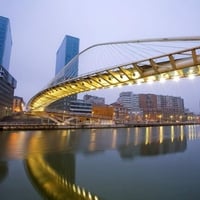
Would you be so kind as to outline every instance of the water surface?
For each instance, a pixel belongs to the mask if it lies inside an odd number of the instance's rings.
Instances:
[[[200,192],[199,188],[200,182],[200,159],[199,155],[200,149],[200,126],[189,125],[191,126],[176,126],[133,128],[68,130],[30,131],[0,132],[0,200],[15,199],[74,199],[133,200],[158,199],[167,200],[171,199],[182,200],[200,199]]]

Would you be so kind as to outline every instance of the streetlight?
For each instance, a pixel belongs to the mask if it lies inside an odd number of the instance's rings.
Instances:
[[[148,120],[148,118],[147,120],[148,116],[149,115],[145,114],[145,121],[147,124]]]
[[[162,115],[161,113],[159,116],[159,121],[161,124]]]

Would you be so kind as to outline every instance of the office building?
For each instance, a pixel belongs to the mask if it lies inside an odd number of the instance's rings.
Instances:
[[[75,62],[69,63],[79,52],[79,38],[74,37],[67,35],[66,35],[63,40],[58,50],[57,49],[56,60],[55,76],[59,77],[56,79],[59,83],[59,81],[63,81],[78,76],[78,58]],[[66,97],[65,97],[53,103],[48,107],[49,109],[64,110],[69,110],[70,102],[71,101],[73,101],[77,99],[77,94]],[[60,72],[63,75],[59,76]],[[62,80],[59,79],[62,78]],[[63,70],[64,68],[64,72]]]
[[[145,120],[152,121],[177,121],[181,119],[179,118],[182,118],[184,114],[184,100],[180,97],[169,96],[152,94],[139,94],[140,107],[143,111],[144,117]]]
[[[0,65],[4,67],[7,71],[9,71],[9,67],[11,52],[12,45],[12,41],[11,32],[10,23],[9,19],[4,17],[0,16]]]
[[[153,94],[133,94],[133,92],[129,91],[127,92],[121,92],[117,102],[121,104],[125,108],[126,108],[128,112],[127,115],[127,119],[131,121],[139,121],[143,120],[148,121],[178,121],[183,120],[185,114],[184,109],[184,100],[180,97],[169,96]]]
[[[185,114],[184,101],[181,97],[167,96],[162,95],[158,95],[157,98],[157,105],[158,111],[160,111],[163,120],[169,120],[170,117],[170,121],[178,121],[183,118],[183,117]]]
[[[127,109],[129,113],[133,113],[132,114],[136,112],[140,112],[139,102],[139,98],[138,94],[133,94],[133,92],[129,91],[127,92],[121,92],[119,97],[117,101],[122,105]]]
[[[4,17],[0,16],[0,119],[5,116],[10,115],[12,112],[13,103],[14,91],[15,88],[17,83],[13,76],[9,73],[10,56],[11,54],[12,41],[10,25],[9,19]]]
[[[87,103],[83,100],[82,100],[76,99],[78,100],[70,101],[69,111],[75,113],[87,114],[91,114],[92,112],[92,104],[88,103]]]
[[[79,53],[79,38],[74,37],[67,35],[66,35],[63,40],[58,50],[57,49],[56,58],[56,62],[55,75],[56,75],[62,70],[64,66],[68,64],[71,60],[73,58]],[[67,78],[76,77],[78,74],[78,65],[74,66],[69,69],[68,68],[68,73],[66,74]]]
[[[133,101],[132,97],[133,93],[131,92],[121,92],[119,97],[117,101],[126,108],[127,108],[128,112],[131,112],[133,108]]]
[[[105,98],[91,95],[86,94],[85,96],[84,94],[83,100],[88,103],[91,103],[93,105],[104,105],[105,103]]]

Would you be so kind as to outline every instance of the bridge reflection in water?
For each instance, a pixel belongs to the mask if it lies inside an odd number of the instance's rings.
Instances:
[[[72,133],[71,131],[65,131],[60,134],[53,134],[49,133],[45,140],[42,139],[41,132],[37,134],[35,133],[29,140],[29,144],[27,148],[28,152],[27,158],[24,163],[27,173],[33,184],[40,192],[43,196],[49,199],[83,199],[96,200],[101,199],[99,194],[94,194],[90,191],[90,187],[86,189],[76,184],[76,153],[81,152],[85,154],[101,153],[107,150],[117,149],[121,158],[126,159],[132,159],[137,156],[153,156],[186,151],[187,145],[187,139],[191,139],[189,135],[188,138],[185,133],[185,126],[176,127],[172,126],[170,127],[165,127],[165,130],[161,127],[132,128],[120,129],[103,129],[81,130],[77,130]]]
[[[78,186],[74,183],[73,184],[74,180],[70,180],[71,175],[72,174],[68,174],[70,177],[66,177],[62,174],[60,175],[51,165],[51,164],[47,162],[52,160],[50,159],[49,161],[47,157],[37,156],[36,157],[32,157],[27,159],[25,163],[26,165],[27,171],[31,177],[33,181],[33,182],[43,195],[49,199],[59,199],[64,200],[62,199],[79,200],[96,200],[100,199],[97,196],[93,195],[88,191]],[[68,169],[70,164],[74,163],[74,159],[72,155],[66,155],[64,159],[64,163],[63,167],[65,167]],[[53,158],[56,159],[56,157]],[[47,159],[48,161],[45,160]],[[57,167],[57,162],[56,165]],[[74,167],[73,170],[75,169]]]
[[[79,186],[75,184],[75,155],[72,153],[70,153],[70,148],[69,150],[67,145],[65,148],[65,143],[63,142],[62,137],[57,140],[56,141],[54,136],[49,139],[48,143],[44,142],[38,141],[38,137],[39,136],[35,135],[30,139],[30,143],[29,150],[36,149],[41,153],[32,156],[28,156],[28,157],[24,162],[26,170],[33,183],[40,192],[45,198],[52,199],[61,200],[65,199],[76,200],[98,200],[99,198],[95,195],[92,194],[84,188]],[[46,149],[50,149],[46,146],[51,144],[55,146],[49,153],[45,152]],[[58,153],[61,149],[68,152],[66,154]],[[53,154],[50,152],[53,151]]]

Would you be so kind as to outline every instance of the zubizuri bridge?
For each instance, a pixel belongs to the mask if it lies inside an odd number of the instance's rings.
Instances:
[[[128,41],[110,42],[98,44],[89,47],[81,52],[76,56],[65,66],[63,68],[44,89],[40,91],[31,98],[28,103],[28,111],[35,114],[43,113],[48,105],[60,99],[71,95],[93,90],[105,89],[115,87],[121,86],[142,84],[150,82],[158,81],[162,82],[170,79],[189,78],[193,78],[200,75],[200,36],[196,37],[185,37],[165,38],[145,39]],[[73,77],[69,73],[75,65],[78,66],[78,77]]]

